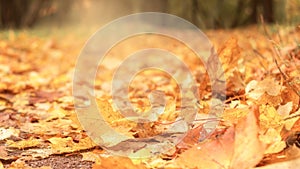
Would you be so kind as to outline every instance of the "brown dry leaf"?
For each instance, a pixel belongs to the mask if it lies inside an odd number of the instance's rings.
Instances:
[[[217,45],[222,44],[218,51],[218,56],[214,52],[206,61],[216,77],[208,77],[205,68],[192,51],[188,47],[173,39],[156,35],[149,37],[141,35],[123,41],[110,50],[107,58],[99,68],[98,77],[95,81],[96,95],[102,97],[98,100],[98,105],[105,120],[115,130],[124,134],[145,137],[156,134],[166,127],[163,123],[173,123],[178,116],[180,99],[179,88],[172,78],[156,71],[148,71],[137,76],[129,87],[129,98],[132,103],[140,112],[144,112],[152,107],[145,94],[158,89],[166,93],[167,106],[164,113],[159,116],[159,122],[142,125],[132,122],[125,118],[117,111],[113,109],[110,96],[106,95],[110,92],[111,84],[107,82],[113,77],[113,71],[123,59],[135,51],[146,48],[156,48],[164,46],[166,50],[172,52],[187,64],[198,83],[200,99],[199,113],[207,113],[210,109],[208,102],[211,97],[210,79],[214,84],[222,74],[216,61],[220,58],[227,80],[226,98],[231,97],[222,116],[220,131],[216,130],[211,137],[203,142],[197,143],[202,136],[203,129],[201,125],[190,130],[181,143],[176,146],[181,150],[188,149],[177,159],[168,161],[163,158],[155,158],[152,168],[166,168],[173,165],[175,161],[183,167],[214,168],[242,168],[253,167],[261,157],[263,153],[272,153],[276,155],[285,147],[285,137],[281,135],[283,125],[288,134],[300,131],[299,98],[296,92],[299,91],[299,50],[294,38],[300,38],[299,34],[279,32],[282,39],[280,43],[284,63],[278,63],[282,70],[290,79],[283,79],[273,60],[271,47],[266,38],[253,28],[244,31],[213,31],[210,38],[214,38]],[[0,148],[0,157],[7,163],[19,158],[8,166],[12,168],[27,168],[23,157],[30,158],[45,158],[54,153],[63,153],[67,156],[75,151],[85,150],[89,152],[82,153],[84,159],[95,161],[94,168],[145,168],[124,157],[101,157],[102,152],[90,152],[89,148],[95,146],[86,136],[85,131],[81,128],[75,113],[72,95],[72,79],[76,57],[84,43],[66,39],[60,43],[53,41],[30,37],[22,33],[18,35],[12,29],[8,34],[8,40],[1,38],[0,43],[0,95],[4,95],[4,100],[0,98],[0,140],[3,144]],[[260,105],[260,115],[256,109],[252,112],[259,114],[260,139],[263,143],[268,145],[265,151],[257,136],[258,131],[255,117],[249,113],[248,106],[253,104],[253,99],[255,104]],[[95,126],[99,120],[96,115],[83,114],[87,117],[92,117],[88,125],[94,127],[87,131],[95,132],[108,130]],[[274,164],[268,168],[283,168],[299,166],[297,161],[288,161],[278,165]],[[107,141],[116,141],[108,135],[109,138],[103,137]],[[223,129],[230,121],[231,128]],[[279,162],[271,159],[270,163]],[[167,139],[163,137],[156,142]],[[184,127],[175,124],[179,129]],[[125,147],[133,147],[126,143]],[[224,36],[217,36],[219,32]],[[254,49],[258,55],[253,54]],[[227,39],[232,36],[237,38]],[[130,40],[132,45],[127,45]],[[16,141],[21,138],[25,140]]]
[[[286,119],[287,115],[288,117],[293,108],[293,102],[287,102],[286,104],[282,105],[279,106],[277,110],[278,114],[280,114],[284,119],[285,117]]]
[[[63,93],[58,91],[34,91],[34,93],[30,96],[29,100],[29,104],[42,103],[47,102],[51,102],[63,96]]]
[[[240,56],[241,50],[241,48],[239,47],[237,38],[235,38],[233,37],[228,40],[227,40],[223,46],[219,48],[218,53],[219,56],[222,62],[222,66],[225,73],[225,74],[230,72],[227,71],[231,70],[234,70],[235,67],[237,67],[239,59],[241,59],[241,54]],[[227,75],[229,75],[228,73]]]
[[[65,117],[69,114],[69,112],[65,110],[60,107],[55,103],[51,104],[51,107],[47,110],[48,114],[48,117],[44,120],[46,121],[50,121],[56,119],[61,119]]]
[[[97,103],[98,107],[101,112],[101,114],[106,122],[113,126],[118,125],[115,123],[121,122],[125,124],[130,123],[130,121],[125,119],[123,115],[117,111],[114,110],[111,103],[108,100],[104,99],[97,99]]]
[[[289,87],[287,88],[286,88],[281,92],[281,96],[283,101],[283,104],[285,104],[289,102],[292,102],[293,103],[293,107],[292,112],[296,111],[297,110],[299,106],[299,101],[300,103],[299,99],[300,99],[298,95]]]
[[[280,105],[280,104],[282,101],[282,99],[280,95],[274,96],[270,95],[265,92],[258,100],[258,103],[265,105],[267,105],[267,104],[275,107],[279,105]]]
[[[89,149],[94,147],[97,146],[89,137],[83,138],[85,139],[80,139],[78,143],[74,142],[72,138],[73,137],[60,138],[62,137],[53,137],[47,140],[51,143],[51,147],[52,147],[54,153],[65,153],[76,152],[76,151]]]
[[[4,159],[5,160],[9,159],[8,152],[6,151],[4,146],[0,146],[0,159]]]
[[[136,123],[132,121],[126,119],[122,114],[117,111],[114,110],[112,106],[109,102],[108,100],[101,99],[97,99],[97,105],[100,112],[103,117],[104,121],[108,123],[112,128],[113,126],[115,131],[116,129],[116,131],[129,136],[133,136],[129,132],[132,128],[136,126]]]
[[[254,80],[250,81],[247,85],[245,89],[247,96],[253,99],[258,100],[265,92],[269,95],[272,96],[276,96],[280,94],[280,92],[284,87],[280,85],[271,77],[268,77],[263,80],[258,82],[259,81]]]
[[[244,77],[243,73],[239,72],[241,71],[235,70],[233,71],[231,76],[227,78],[229,82],[228,82],[227,86],[228,94],[230,94],[230,92],[235,92],[235,93],[243,91],[245,87]]]
[[[223,46],[219,48],[218,53],[218,55],[222,63],[222,67],[224,71],[226,80],[226,94],[229,95],[236,95],[236,93],[242,94],[241,93],[243,92],[245,84],[244,80],[245,76],[244,75],[245,67],[243,61],[244,63],[244,58],[242,53],[242,49],[240,47],[238,43],[237,37],[232,37],[228,40],[227,40]]]
[[[247,116],[239,121],[235,127],[231,127],[221,136],[213,140],[207,140],[202,143],[193,146],[189,149],[182,153],[176,161],[180,167],[195,168],[229,168],[243,168],[247,168],[252,167],[259,163],[263,156],[264,148],[263,144],[259,141],[258,136],[258,131],[259,129],[255,115],[258,110],[254,108],[255,109],[251,110]]]
[[[232,123],[232,124],[236,124],[240,119],[246,116],[249,110],[247,109],[249,108],[232,108],[228,109],[224,109],[226,110],[222,113],[222,119],[224,119],[224,121],[228,121]]]
[[[158,120],[161,121],[175,121],[179,114],[176,110],[176,100],[168,100],[166,104],[166,107],[163,114],[160,115]]]
[[[18,141],[15,142],[11,140],[7,140],[6,143],[7,147],[12,148],[23,149],[28,148],[35,147],[39,146],[42,142],[42,140],[41,139],[37,139],[32,137],[28,138],[30,139]]]
[[[188,131],[187,133],[180,143],[179,143],[175,146],[180,149],[188,148],[189,146],[197,144],[199,141],[200,136],[200,132],[203,130],[203,126],[201,125],[198,126]]]

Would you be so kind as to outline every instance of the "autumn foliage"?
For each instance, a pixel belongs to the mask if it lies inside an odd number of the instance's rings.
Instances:
[[[129,98],[134,107],[141,112],[148,110],[151,106],[147,96],[152,90],[161,90],[165,92],[166,98],[166,108],[156,122],[141,125],[124,118],[113,105],[110,93],[113,72],[127,55],[139,49],[159,47],[163,46],[184,61],[192,72],[199,88],[199,99],[197,103],[198,112],[193,126],[176,146],[171,147],[169,151],[149,159],[138,159],[111,155],[93,142],[79,123],[74,107],[72,92],[72,80],[77,57],[85,40],[74,41],[73,37],[66,37],[62,40],[51,38],[39,38],[23,33],[17,35],[10,31],[8,37],[0,39],[0,155],[1,167],[10,168],[130,168],[213,168],[236,169],[259,168],[263,169],[274,168],[298,168],[300,161],[300,111],[299,107],[300,87],[300,50],[298,42],[300,38],[299,28],[279,28],[271,33],[267,27],[249,27],[241,30],[216,30],[206,32],[216,48],[217,54],[221,61],[226,80],[225,105],[223,114],[217,114],[220,119],[217,128],[202,141],[203,126],[206,122],[205,118],[212,106],[210,102],[212,95],[209,77],[202,63],[188,47],[174,39],[155,35],[141,35],[124,40],[109,51],[99,68],[94,88],[98,107],[102,110],[103,116],[109,125],[117,131],[134,138],[145,138],[159,134],[169,125],[176,122],[180,109],[180,90],[174,79],[162,71],[154,70],[146,70],[136,75],[129,86]]]

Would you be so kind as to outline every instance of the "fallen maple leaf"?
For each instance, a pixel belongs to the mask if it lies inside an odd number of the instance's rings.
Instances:
[[[300,165],[300,158],[298,158],[293,160],[287,161],[276,163],[269,165],[261,167],[257,167],[254,169],[298,169]]]
[[[274,107],[269,105],[261,105],[259,108],[260,115],[259,118],[259,122],[261,130],[264,132],[270,128],[273,128],[279,131],[280,131],[283,125],[283,119],[281,115],[279,114],[278,113]]]
[[[212,140],[207,140],[203,142],[193,146],[189,149],[182,153],[176,160],[177,164],[181,167],[186,168],[202,168],[219,169],[217,168],[233,169],[237,168],[242,169],[253,167],[263,158],[264,146],[258,138],[258,133],[259,129],[255,115],[259,109],[257,107],[253,107],[246,117],[240,120],[235,126],[228,128],[225,134]]]
[[[245,169],[256,165],[263,157],[264,150],[265,148],[261,141],[260,141],[258,137],[259,127],[258,125],[256,116],[258,109],[256,106],[254,106],[246,118],[240,121],[235,127],[235,132],[234,153],[231,163],[231,167],[229,168],[238,168],[240,169],[245,168]]]

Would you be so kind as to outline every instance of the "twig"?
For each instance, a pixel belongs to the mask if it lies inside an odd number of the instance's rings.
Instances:
[[[264,23],[264,20],[261,14],[260,16],[261,20],[265,33],[265,34],[270,42],[272,42],[272,46],[274,50],[277,57],[280,58],[281,58],[281,55],[278,49],[279,49],[278,45],[272,40],[270,35],[268,33],[266,27]],[[283,77],[285,81],[287,81],[288,86],[299,96],[297,97],[300,97],[300,93],[288,82],[289,78],[286,74],[284,74],[280,67],[279,66],[279,65],[275,56],[271,55],[273,56],[273,59],[278,69]]]
[[[266,57],[265,57],[255,49],[253,49],[253,52],[259,56],[264,59],[266,59]],[[259,60],[259,64],[266,70],[264,71],[268,71],[266,67],[265,67],[261,61],[262,60]]]
[[[1,113],[8,110],[15,111],[17,112],[17,110],[13,108],[8,107],[6,108],[0,109],[0,113]]]
[[[297,114],[289,117],[287,117],[283,119],[284,121],[292,119],[300,116],[300,114]]]
[[[278,30],[277,33],[279,40],[280,44],[284,44],[283,43],[282,37],[279,31],[279,29],[280,29],[278,24],[276,24]]]
[[[288,86],[299,96],[297,97],[300,97],[300,93],[292,86],[288,80],[289,77],[285,74],[284,74],[279,66],[277,61],[275,57],[274,59],[275,63],[278,69],[283,77],[285,81],[287,81]]]
[[[12,105],[12,102],[8,99],[4,97],[0,96],[0,100],[2,100],[6,102],[11,105]]]
[[[231,102],[232,101],[236,99],[243,98],[245,98],[245,95],[241,95],[237,96],[231,97],[226,100],[225,99],[225,103]]]
[[[269,35],[265,25],[263,16],[260,14],[260,19],[262,23],[265,34],[268,38],[268,40],[271,40],[271,36]]]

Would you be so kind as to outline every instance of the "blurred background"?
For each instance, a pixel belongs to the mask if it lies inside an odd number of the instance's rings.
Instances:
[[[186,19],[203,29],[219,29],[224,28],[228,29],[245,26],[261,22],[260,16],[263,16],[265,22],[277,24],[300,24],[300,0],[212,0],[208,1],[204,0],[153,0],[149,1],[145,0],[79,0],[76,1],[72,0],[0,0],[0,14],[1,20],[0,25],[0,29],[31,28],[39,26],[51,26],[55,27],[72,26],[100,26],[121,16],[139,12],[150,11],[170,13]]]

